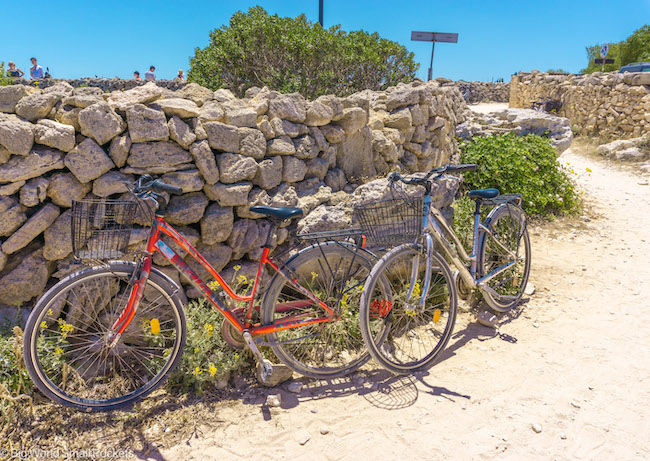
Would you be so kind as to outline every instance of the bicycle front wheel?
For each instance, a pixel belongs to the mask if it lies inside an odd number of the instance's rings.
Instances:
[[[429,289],[424,294],[427,268],[427,256],[421,245],[407,244],[395,248],[382,257],[373,269],[363,290],[360,319],[362,334],[374,359],[385,368],[397,374],[424,371],[433,366],[451,337],[457,313],[457,295],[453,276],[447,263],[438,253],[432,253]],[[386,338],[377,342],[376,338]]]
[[[89,411],[107,411],[129,405],[157,388],[181,357],[186,331],[184,312],[171,284],[160,275],[152,271],[135,315],[118,341],[113,342],[113,325],[123,313],[137,276],[135,264],[114,262],[107,266],[98,266],[73,274],[59,282],[39,300],[29,317],[25,331],[24,361],[34,384],[47,396],[60,404]]]
[[[325,320],[329,315],[320,304],[313,301],[304,293],[279,274],[275,276],[268,289],[263,302],[263,319],[265,324],[285,324],[288,328],[266,335],[277,358],[295,371],[309,377],[328,379],[350,373],[364,364],[369,358],[360,330],[359,317],[359,305],[363,287],[373,265],[373,255],[357,246],[340,242],[328,242],[307,248],[290,260],[283,268],[295,279],[299,286],[309,291],[330,308],[334,310],[334,319]],[[295,328],[288,327],[293,322],[307,319],[319,319],[313,323]]]
[[[492,233],[483,232],[479,238],[478,251],[478,265],[480,278],[488,276],[494,272],[495,276],[484,282],[490,290],[481,290],[488,305],[497,312],[505,312],[511,309],[519,303],[522,297],[528,281],[531,262],[531,246],[525,216],[520,209],[511,205],[502,205],[493,211],[486,220],[486,225]]]

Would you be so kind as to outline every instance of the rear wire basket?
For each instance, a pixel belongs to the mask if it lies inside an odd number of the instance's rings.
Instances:
[[[127,253],[130,238],[137,210],[139,206],[138,201],[118,200],[97,199],[91,200],[72,201],[72,237],[73,251],[76,258],[81,259],[113,259],[122,257]]]
[[[424,197],[387,200],[359,206],[353,212],[353,221],[362,229],[371,245],[391,245],[416,242],[422,231],[423,207]]]

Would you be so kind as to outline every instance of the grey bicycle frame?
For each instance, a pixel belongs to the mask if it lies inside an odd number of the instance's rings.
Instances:
[[[490,228],[480,221],[480,216],[475,213],[474,218],[473,246],[471,255],[469,255],[453,230],[449,225],[439,210],[431,206],[431,198],[428,194],[424,196],[423,218],[424,241],[426,245],[427,259],[425,277],[422,289],[422,296],[418,304],[423,307],[428,294],[431,278],[431,256],[434,251],[434,240],[442,249],[446,257],[457,269],[461,278],[470,288],[493,291],[485,283],[517,262],[517,255],[499,241],[494,235]],[[497,268],[479,279],[476,278],[477,270],[477,259],[478,241],[481,230],[514,259],[510,262]],[[412,276],[410,280],[414,281],[409,288],[406,299],[410,299],[413,291],[419,268],[419,255],[413,259]],[[490,218],[502,205],[493,208],[485,222],[488,222]],[[445,233],[451,237],[454,247],[445,237]],[[470,270],[465,266],[471,261]],[[493,296],[500,297],[494,291]]]

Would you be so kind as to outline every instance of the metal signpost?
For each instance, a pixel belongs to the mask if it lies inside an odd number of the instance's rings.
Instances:
[[[457,43],[458,39],[458,33],[448,33],[430,32],[412,31],[411,38],[412,41],[431,41],[432,43],[431,63],[428,72],[428,80],[432,80],[432,68],[433,58],[435,46],[435,42]]]
[[[605,70],[605,64],[613,64],[615,60],[611,59],[605,59],[609,51],[609,44],[605,44],[601,47],[600,52],[600,57],[603,59],[596,59],[595,62],[597,64],[602,63],[602,72],[606,71]]]

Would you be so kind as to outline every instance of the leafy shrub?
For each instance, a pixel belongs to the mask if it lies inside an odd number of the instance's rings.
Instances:
[[[325,30],[318,24],[312,24],[303,14],[295,18],[283,18],[269,15],[264,9],[258,6],[245,13],[239,11],[232,16],[229,24],[211,32],[209,45],[202,49],[196,47],[194,57],[190,58],[191,69],[188,74],[188,80],[215,90],[224,86],[240,93],[252,86],[265,86],[285,93],[298,92],[310,98],[325,94],[347,95],[363,89],[377,90],[412,80],[419,66],[414,61],[414,54],[398,43],[381,38],[377,33],[371,34],[361,31],[346,33],[338,25]]]
[[[557,160],[557,153],[546,138],[531,134],[521,137],[509,132],[508,134],[475,139],[461,146],[461,163],[477,163],[480,169],[465,174],[465,187],[469,189],[496,188],[502,193],[521,193],[523,197],[523,208],[531,215],[544,215],[574,211],[579,205],[579,199],[573,184],[564,168]]]
[[[8,77],[7,72],[5,69],[5,63],[2,61],[0,61],[0,87],[2,86],[6,86],[11,84],[11,79]]]

